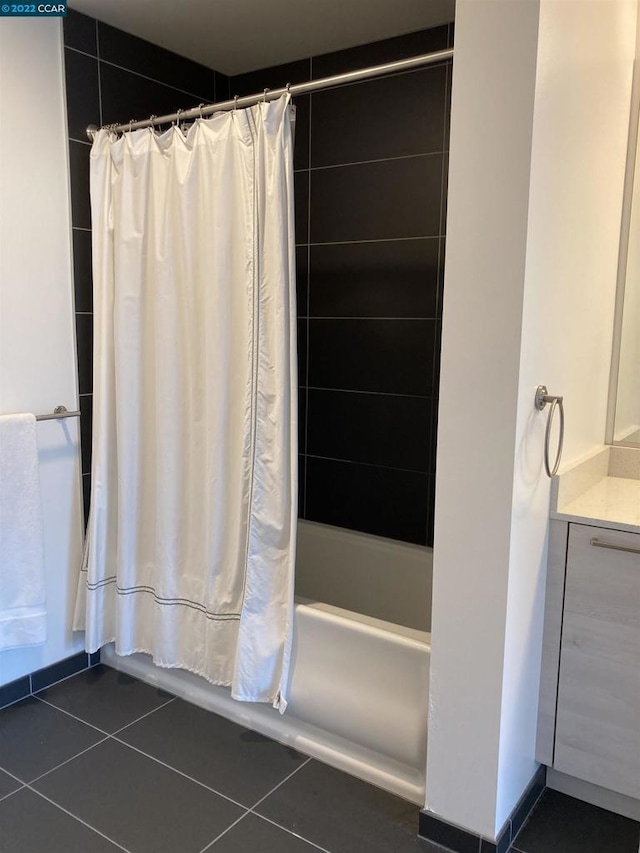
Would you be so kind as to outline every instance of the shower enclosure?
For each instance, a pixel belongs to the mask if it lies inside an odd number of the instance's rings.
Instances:
[[[284,717],[268,706],[232,701],[228,691],[181,669],[160,669],[145,654],[117,655],[110,644],[102,649],[103,661],[422,805],[427,739],[435,447],[439,342],[441,319],[452,28],[447,26],[408,37],[413,53],[433,52],[382,71],[344,75],[327,85],[321,69],[342,71],[332,57],[314,59],[312,82],[290,86],[267,71],[263,83],[272,89],[257,99],[274,100],[286,88],[297,98],[295,166],[296,200],[296,261],[298,270],[299,472],[299,510],[293,640]],[[254,74],[231,80],[231,90],[241,96],[222,105],[239,108],[257,100],[243,95],[261,88]],[[180,114],[180,121],[208,114],[206,108]],[[388,45],[372,56],[389,59]],[[388,208],[380,227],[380,209]]]

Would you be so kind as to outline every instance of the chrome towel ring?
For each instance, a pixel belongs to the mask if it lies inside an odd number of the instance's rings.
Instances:
[[[547,474],[550,478],[556,475],[560,464],[563,446],[565,421],[563,401],[563,397],[559,396],[549,395],[546,386],[541,385],[536,388],[535,402],[535,406],[538,411],[542,411],[549,402],[551,404],[546,427],[545,438],[544,461],[545,469]],[[552,423],[557,408],[560,414],[560,420],[558,444],[556,458],[552,468],[550,464],[550,440]]]

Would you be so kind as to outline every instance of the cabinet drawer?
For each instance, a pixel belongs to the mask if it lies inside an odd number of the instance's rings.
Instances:
[[[554,767],[561,771],[631,797],[640,798],[640,535],[573,524],[570,525],[561,649]]]

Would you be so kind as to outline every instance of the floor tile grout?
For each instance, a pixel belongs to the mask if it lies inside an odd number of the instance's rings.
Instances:
[[[249,814],[252,812],[248,809],[239,817],[224,830],[221,832],[200,851],[200,853],[204,853],[212,848],[218,840],[228,833],[232,829],[240,822]]]
[[[54,767],[31,780],[30,782],[24,784],[30,785],[35,783],[79,757],[89,751],[108,740],[110,736],[106,735],[105,737],[79,752],[68,758],[64,761]]]
[[[35,694],[33,694],[33,698],[53,709],[54,709],[91,728],[108,737],[110,733],[104,730],[66,710],[46,700]]]
[[[25,785],[26,788],[49,803],[92,831],[104,838],[106,840],[126,853],[133,853],[130,850],[119,843],[78,816],[74,814],[62,806],[39,791],[31,787],[31,785]]]
[[[307,757],[303,762],[250,807],[244,805],[204,783],[117,737],[118,733],[147,717],[174,701],[176,697],[172,697],[168,701],[138,718],[115,732],[110,734],[97,727],[87,723],[92,728],[105,736],[94,744],[79,752],[27,783],[7,771],[8,775],[20,783],[20,787],[0,799],[6,799],[24,788],[30,790],[92,830],[97,832],[110,842],[117,844],[113,840],[36,789],[32,785],[99,745],[109,740],[113,740],[133,750],[206,789],[212,793],[225,799],[242,809],[243,813],[231,824],[204,847],[200,853],[211,850],[215,843],[249,814],[269,823],[325,853],[330,853],[325,848],[266,817],[253,811],[272,794],[312,761],[311,757]],[[86,723],[86,721],[33,694],[40,702],[62,712],[81,723]],[[127,850],[121,845],[117,845],[124,851]]]
[[[185,778],[232,803],[242,809],[251,810],[246,805],[239,802],[182,771],[172,766],[158,758],[122,740],[114,735],[110,738],[118,743],[133,750]]]
[[[17,793],[25,787],[26,787],[25,783],[21,783],[18,788],[17,788],[10,792],[0,797],[0,802],[2,802],[12,796],[12,795]]]
[[[307,757],[305,761],[303,762],[277,784],[266,794],[250,807],[250,811],[254,811],[257,807],[273,793],[295,775],[312,760],[311,757]]]
[[[13,773],[6,769],[4,766],[0,765],[0,769],[9,776],[18,782],[23,786],[27,784],[21,779]]]
[[[162,708],[173,702],[177,697],[173,696],[162,704],[146,712],[113,732],[109,732],[82,718],[60,707],[36,694],[32,694],[33,698],[37,699],[41,702],[92,728],[108,737],[112,736],[139,722]]]
[[[255,812],[250,812],[256,817],[267,822],[293,836],[303,841],[319,850],[323,853],[332,853],[328,849],[293,831],[271,819],[265,816]]]
[[[175,701],[177,697],[173,695],[169,700],[149,711],[118,729],[111,733],[109,737],[113,737],[131,726],[132,726],[146,718]]]

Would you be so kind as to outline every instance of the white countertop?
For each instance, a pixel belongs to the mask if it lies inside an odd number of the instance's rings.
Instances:
[[[605,476],[573,500],[550,513],[552,518],[640,533],[640,479],[633,479]]]

